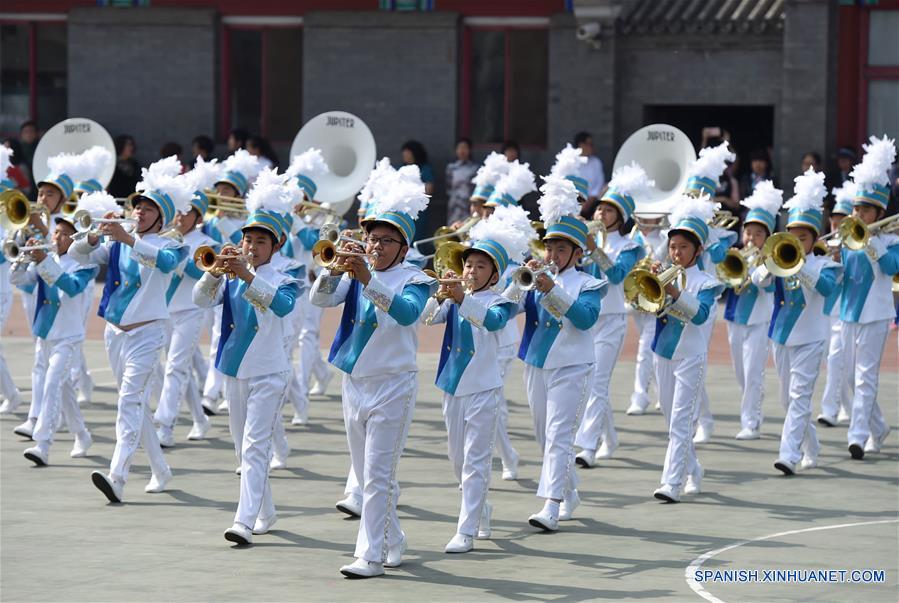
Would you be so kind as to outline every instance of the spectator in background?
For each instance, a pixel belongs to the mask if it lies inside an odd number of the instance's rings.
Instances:
[[[472,180],[477,172],[478,166],[471,158],[471,141],[467,138],[461,138],[456,142],[455,151],[456,160],[448,164],[446,168],[447,214],[446,224],[453,224],[457,222],[466,220],[470,214],[469,199],[473,191],[473,184]]]
[[[182,166],[181,170],[182,174],[187,169],[182,160],[181,157],[183,150],[182,146],[175,142],[167,142],[160,148],[159,157],[161,159],[172,156],[177,156]]]
[[[124,198],[134,192],[135,188],[141,177],[141,169],[135,158],[136,152],[136,144],[134,138],[129,135],[119,135],[114,140],[115,149],[117,158],[114,174],[107,188],[108,193],[117,198]]]
[[[20,127],[19,137],[19,141],[21,148],[17,154],[23,170],[26,171],[29,179],[29,189],[35,193],[37,188],[33,178],[33,161],[35,152],[40,138],[38,127],[35,121],[29,120],[22,123]]]
[[[821,157],[817,152],[809,151],[803,155],[801,163],[801,173],[805,173],[810,167],[816,172],[822,171],[822,162]]]
[[[237,150],[246,148],[247,140],[249,136],[247,131],[240,128],[234,128],[229,134],[227,141],[227,147],[228,155],[232,154]]]
[[[501,147],[501,153],[505,155],[506,159],[510,162],[521,159],[521,152],[519,144],[512,140],[506,140]]]
[[[587,164],[582,164],[578,171],[578,175],[586,180],[588,184],[588,197],[586,205],[591,205],[590,219],[592,219],[592,209],[596,204],[604,191],[606,184],[603,165],[601,161],[594,153],[595,152],[592,134],[585,131],[581,131],[576,134],[573,141],[573,145],[581,150],[583,156],[588,157]]]
[[[743,199],[751,195],[758,183],[764,180],[773,180],[771,168],[771,163],[767,151],[763,149],[755,149],[750,156],[750,171],[743,178],[741,184],[742,190],[741,192]]]
[[[433,169],[429,162],[427,151],[423,145],[418,140],[408,140],[401,146],[401,160],[404,165],[409,165],[414,164],[418,166],[421,174],[421,178],[425,186],[425,193],[432,196],[434,192],[434,178]],[[420,213],[416,223],[416,238],[420,238],[430,236],[430,206]]]
[[[837,171],[831,179],[829,184],[833,187],[841,187],[849,178],[849,174],[857,161],[857,153],[852,147],[844,146],[839,149],[837,153]]]
[[[259,157],[260,163],[263,169],[273,167],[277,168],[279,164],[277,155],[268,140],[260,136],[252,136],[246,140],[246,150],[252,155]]]
[[[211,138],[205,135],[201,135],[194,138],[192,142],[192,149],[193,159],[191,163],[191,168],[195,165],[198,157],[201,157],[205,161],[209,161],[212,155],[214,148],[214,144]]]
[[[8,178],[15,182],[15,186],[30,199],[35,192],[31,184],[33,179],[29,169],[25,162],[21,159],[22,149],[21,143],[17,140],[13,138],[8,138],[2,143],[7,147],[13,150],[13,154],[10,158],[10,166],[6,174],[0,174],[0,180]]]

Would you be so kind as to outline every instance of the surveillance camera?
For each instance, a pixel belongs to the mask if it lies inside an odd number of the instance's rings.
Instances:
[[[583,41],[593,41],[599,38],[601,31],[601,25],[597,22],[591,22],[580,25],[577,30],[577,39]]]

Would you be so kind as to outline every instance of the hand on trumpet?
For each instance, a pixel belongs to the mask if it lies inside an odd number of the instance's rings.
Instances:
[[[547,293],[555,286],[555,282],[545,273],[541,272],[536,279],[535,288],[542,293]],[[527,266],[532,270],[536,272],[545,267],[545,263],[534,259],[532,259],[527,262]]]
[[[680,291],[676,285],[676,281],[672,281],[665,286],[665,291],[667,295],[676,300],[680,296]],[[666,267],[659,261],[654,261],[652,264],[650,269],[652,273],[657,275],[664,271]]]
[[[438,292],[438,299],[442,294],[445,299],[452,299],[455,303],[460,304],[463,302],[465,294],[463,279],[457,275],[453,270],[449,270],[439,279],[442,281],[454,281],[452,282],[441,282]]]
[[[241,249],[235,245],[226,245],[217,256],[215,261],[214,268],[219,268],[225,273],[233,276],[249,283],[253,280],[254,275],[250,268],[250,264],[246,255],[244,255]]]
[[[41,263],[47,256],[45,249],[34,249],[34,250],[27,252],[35,263]],[[40,247],[45,244],[45,241],[35,238],[29,238],[26,243],[26,246],[31,247]]]
[[[116,222],[101,222],[98,227],[98,232],[110,238],[115,241],[121,242],[130,246],[134,244],[134,237],[126,231],[122,223]],[[103,217],[106,219],[117,219],[122,217],[113,212],[107,212]],[[88,236],[88,241],[92,246],[97,244],[97,237]]]

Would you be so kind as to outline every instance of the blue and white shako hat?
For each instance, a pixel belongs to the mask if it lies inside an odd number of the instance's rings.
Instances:
[[[493,151],[485,159],[483,164],[478,170],[471,182],[475,185],[474,190],[469,201],[484,202],[490,197],[494,190],[496,184],[502,176],[508,172],[510,163],[503,154]]]
[[[72,214],[61,214],[55,217],[56,224],[64,222],[75,228],[73,217],[75,212],[81,211],[87,211],[92,218],[97,219],[102,218],[110,212],[120,215],[122,214],[122,208],[116,201],[114,197],[104,190],[93,192],[86,192],[79,198],[76,209]]]
[[[708,243],[709,231],[708,223],[713,219],[715,212],[719,209],[720,204],[712,202],[710,196],[704,193],[696,195],[685,193],[674,203],[670,217],[671,227],[666,235],[669,239],[675,234],[682,234],[687,233],[697,240],[700,245],[704,246]]]
[[[825,176],[823,172],[816,172],[811,166],[807,171],[794,179],[794,196],[783,205],[789,212],[786,227],[805,227],[811,229],[817,237],[823,229],[823,202],[827,192],[824,183]]]
[[[8,177],[8,171],[11,166],[11,158],[13,154],[13,150],[5,145],[0,145],[0,192],[17,188],[16,187],[16,183]]]
[[[685,188],[686,193],[696,196],[703,194],[713,197],[716,191],[721,176],[729,163],[736,160],[736,155],[729,150],[728,143],[725,141],[714,147],[707,147],[700,150],[699,156],[691,165],[688,172],[688,178]]]
[[[471,246],[462,253],[463,261],[474,251],[479,251],[489,256],[495,264],[498,274],[502,275],[510,262],[522,263],[529,248],[529,242],[538,237],[531,224],[530,219],[526,211],[519,206],[498,206],[490,216],[474,225],[469,232]]]
[[[50,173],[47,178],[38,182],[37,186],[46,185],[50,185],[58,189],[62,196],[64,201],[72,199],[74,191],[75,179],[81,168],[81,154],[61,153],[47,159],[47,163]]]
[[[852,214],[854,201],[856,196],[857,190],[856,184],[851,180],[846,180],[841,187],[833,187],[831,192],[835,200],[834,206],[831,211],[831,215],[843,215],[847,216]]]
[[[765,226],[769,235],[775,233],[777,217],[783,202],[783,191],[774,187],[773,182],[769,180],[762,180],[757,184],[751,195],[741,201],[741,205],[749,209],[744,219],[744,224],[755,223]]]
[[[374,209],[370,218],[364,221],[363,226],[367,231],[379,223],[389,224],[398,230],[405,240],[405,245],[411,245],[415,234],[415,222],[422,211],[428,206],[430,198],[425,193],[425,185],[421,179],[419,168],[414,164],[402,166],[399,170],[383,170],[377,174],[378,181],[372,184]]]
[[[210,201],[207,192],[214,187],[220,176],[221,170],[221,166],[216,158],[206,162],[202,157],[197,157],[196,162],[193,169],[184,175],[191,181],[193,192],[191,203],[192,208],[196,209],[202,219],[208,210]]]
[[[627,222],[632,216],[636,206],[636,201],[643,197],[652,191],[655,185],[654,181],[650,179],[642,167],[635,162],[622,166],[615,170],[610,181],[607,189],[600,200],[616,207],[620,213],[622,222]]]
[[[108,171],[114,160],[113,154],[106,148],[98,144],[80,153],[77,170],[69,175],[75,183],[73,191],[76,194],[83,194],[89,192],[96,192],[104,190],[104,185],[99,181],[104,173]]]
[[[509,163],[507,172],[498,180],[493,191],[485,202],[484,206],[491,207],[517,205],[523,196],[530,192],[536,191],[535,178],[527,163],[521,163],[517,160]]]
[[[582,201],[586,201],[588,197],[588,183],[586,179],[579,175],[580,168],[588,162],[588,158],[584,156],[580,148],[575,148],[570,143],[556,155],[556,160],[551,169],[551,175],[557,176],[570,180],[576,187],[578,194]]]
[[[181,174],[182,165],[176,154],[154,162],[147,168],[142,168],[142,179],[135,187],[136,194],[130,198],[131,205],[142,199],[149,200],[159,208],[163,227],[170,224],[178,213],[186,213],[190,210],[193,193],[193,186],[190,179]]]
[[[853,205],[870,205],[886,211],[890,195],[890,184],[889,171],[896,158],[896,150],[895,141],[884,135],[881,140],[872,135],[868,144],[863,144],[864,154],[861,163],[855,165],[849,176],[854,181],[857,188]]]
[[[357,197],[360,202],[358,213],[359,221],[360,225],[374,218],[377,212],[376,206],[380,190],[390,181],[384,176],[395,171],[390,162],[389,158],[385,157],[377,161]]]
[[[292,158],[291,163],[286,172],[290,177],[295,179],[297,185],[302,191],[307,201],[313,202],[321,177],[327,175],[330,171],[319,149],[311,148]]]
[[[246,196],[251,184],[256,178],[262,167],[257,156],[252,155],[244,149],[238,149],[235,153],[228,157],[223,163],[223,172],[214,184],[224,183],[229,184],[234,187],[240,197]]]
[[[265,169],[260,172],[247,196],[247,208],[249,213],[241,231],[253,228],[261,228],[273,234],[277,241],[286,233],[284,215],[291,212],[302,197],[302,191],[297,187],[291,184],[291,176],[286,173],[278,174],[275,167]]]
[[[583,249],[586,245],[588,234],[588,226],[578,218],[580,211],[577,188],[571,180],[560,176],[550,175],[544,178],[544,183],[540,188],[542,195],[538,202],[540,212],[546,231],[543,240],[558,239],[564,239]]]

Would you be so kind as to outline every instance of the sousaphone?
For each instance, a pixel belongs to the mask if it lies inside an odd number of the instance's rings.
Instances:
[[[98,145],[108,149],[114,159],[116,155],[113,139],[104,127],[95,121],[85,118],[69,118],[56,124],[43,135],[36,148],[33,161],[33,174],[35,183],[45,180],[51,175],[47,162],[49,158],[62,153],[78,154]],[[115,160],[113,160],[100,176],[98,180],[104,188],[108,185],[112,178],[115,168]]]

